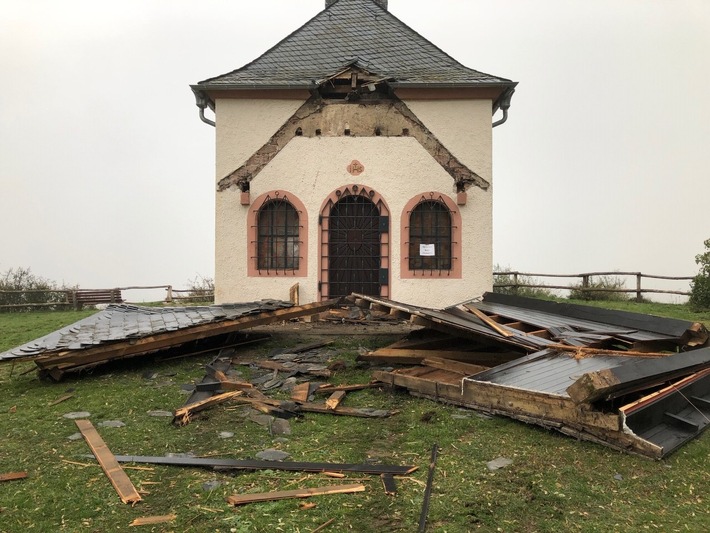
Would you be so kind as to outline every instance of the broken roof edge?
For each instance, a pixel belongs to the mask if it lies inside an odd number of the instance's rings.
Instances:
[[[700,346],[707,345],[709,336],[708,331],[702,323],[627,311],[615,310],[592,306],[547,300],[489,292],[485,292],[482,298],[484,302],[494,303],[550,313],[568,317],[595,321],[617,326],[630,328],[678,337],[689,333],[697,337]],[[472,304],[478,299],[471,299]]]

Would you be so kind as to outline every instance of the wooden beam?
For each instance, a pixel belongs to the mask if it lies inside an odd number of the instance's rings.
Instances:
[[[118,462],[92,424],[89,420],[81,419],[75,421],[78,428],[99,463],[123,502],[127,504],[134,504],[142,500],[140,496],[130,480]]]
[[[351,484],[349,485],[342,485],[326,487],[309,488],[265,493],[234,495],[227,497],[226,501],[231,505],[237,506],[257,502],[271,501],[294,498],[307,498],[313,496],[333,494],[353,493],[366,491],[364,484]]]
[[[335,410],[344,399],[347,392],[340,390],[342,391],[336,391],[332,393],[325,403],[327,409],[331,410]]]
[[[514,336],[514,334],[505,329],[484,313],[475,307],[471,305],[463,305],[464,309],[472,313],[487,325],[497,332],[505,337],[510,337]]]

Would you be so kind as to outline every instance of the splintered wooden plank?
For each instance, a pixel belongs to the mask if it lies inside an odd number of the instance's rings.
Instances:
[[[234,399],[234,398],[244,394],[240,389],[236,391],[231,391],[209,397],[209,398],[182,407],[175,410],[173,422],[178,425],[184,425],[188,424],[195,413],[224,402]]]
[[[326,405],[327,409],[334,410],[338,407],[345,397],[346,393],[345,391],[334,391],[326,401]]]
[[[170,514],[168,515],[155,516],[141,517],[137,518],[128,525],[132,527],[135,526],[140,526],[160,524],[174,521],[178,516],[174,514]]]
[[[364,484],[350,484],[348,485],[342,485],[326,487],[321,487],[262,493],[235,495],[230,496],[226,499],[228,503],[234,506],[257,502],[271,501],[294,498],[305,498],[313,496],[334,494],[353,493],[366,491]]]
[[[296,385],[292,390],[291,399],[296,402],[307,402],[308,400],[310,383],[306,382]]]
[[[140,496],[130,480],[121,467],[118,462],[92,424],[89,420],[80,419],[75,421],[77,426],[97,460],[119,495],[123,503],[127,503],[134,504],[142,500]]]
[[[12,472],[10,473],[0,473],[0,482],[10,481],[23,479],[27,477],[27,472]]]

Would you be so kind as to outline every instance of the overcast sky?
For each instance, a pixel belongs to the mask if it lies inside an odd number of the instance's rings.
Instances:
[[[0,273],[12,267],[30,267],[36,275],[86,288],[160,284],[183,286],[195,276],[214,276],[214,129],[200,122],[189,84],[244,66],[320,11],[325,0],[0,0]],[[598,270],[631,270],[664,275],[695,275],[694,258],[710,235],[708,172],[710,165],[710,0],[389,0],[390,12],[468,67],[520,82],[506,124],[494,129],[494,262],[528,272],[571,273]]]

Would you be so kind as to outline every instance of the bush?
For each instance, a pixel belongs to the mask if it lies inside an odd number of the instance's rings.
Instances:
[[[625,289],[625,281],[617,276],[596,276],[589,278],[589,284],[585,287],[583,283],[573,285],[570,290],[569,299],[592,301],[629,301],[629,295],[624,292],[606,292],[605,290]]]
[[[209,277],[204,277],[198,274],[194,279],[188,280],[188,292],[185,298],[191,301],[210,302],[214,300],[214,280]]]
[[[694,278],[691,282],[691,294],[689,300],[690,306],[698,310],[710,309],[710,238],[704,241],[705,252],[696,256],[695,261],[700,267],[698,274]]]
[[[543,287],[522,287],[516,286],[516,280],[513,273],[509,267],[502,268],[498,265],[494,265],[494,269],[493,292],[497,293],[521,296],[535,298],[549,298],[553,297],[552,291]],[[517,275],[517,285],[545,285],[540,283],[534,278],[522,275]]]
[[[55,308],[52,304],[66,304],[67,300],[65,291],[72,288],[64,286],[60,287],[54,282],[33,274],[30,268],[11,268],[0,276],[0,306],[13,306],[11,310],[26,311],[38,306],[35,304],[50,304],[43,307],[50,309]]]

